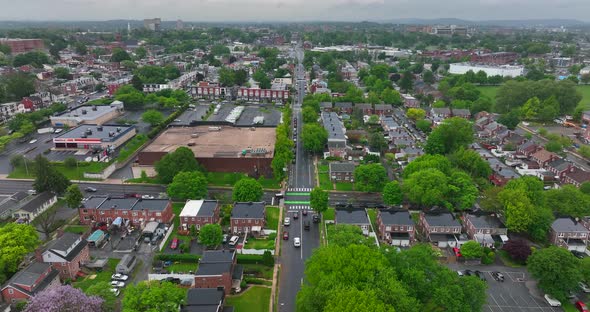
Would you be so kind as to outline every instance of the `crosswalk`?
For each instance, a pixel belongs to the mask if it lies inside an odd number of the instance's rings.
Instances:
[[[312,190],[312,188],[288,188],[287,192],[311,192]]]
[[[289,211],[296,210],[311,210],[311,207],[308,205],[289,205],[288,208]]]

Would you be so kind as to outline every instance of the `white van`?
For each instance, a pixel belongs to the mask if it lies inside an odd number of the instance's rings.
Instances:
[[[238,242],[239,240],[239,236],[232,236],[229,241],[229,245],[231,246],[235,246]]]

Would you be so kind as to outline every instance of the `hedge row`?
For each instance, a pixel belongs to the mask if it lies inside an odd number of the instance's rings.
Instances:
[[[263,261],[263,257],[264,256],[260,255],[259,255],[237,254],[237,263],[242,264],[264,264]]]
[[[151,139],[155,138],[162,130],[166,128],[168,124],[169,124],[179,117],[188,107],[186,105],[174,112],[165,119],[163,123],[157,126],[150,130],[149,134],[148,132],[148,137]]]
[[[167,261],[180,261],[182,262],[193,261],[197,262],[200,258],[200,255],[190,254],[185,254],[187,253],[183,254],[160,254],[156,256],[157,261],[158,260]]]

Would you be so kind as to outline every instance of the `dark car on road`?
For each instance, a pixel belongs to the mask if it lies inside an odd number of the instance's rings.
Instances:
[[[304,221],[304,230],[310,230],[310,222],[308,221]]]
[[[485,274],[482,272],[478,270],[476,270],[475,273],[475,275],[481,279],[482,281],[486,281]]]
[[[283,238],[284,240],[288,240],[289,238],[289,233],[286,231],[284,231],[283,234]]]
[[[319,223],[320,221],[320,216],[318,214],[314,214],[313,217],[313,222],[315,223]]]
[[[493,272],[491,272],[492,277],[496,280],[500,282],[504,282],[504,275],[502,273],[495,271]]]
[[[298,219],[299,215],[299,213],[298,212],[294,212],[293,214],[293,218],[296,219]]]

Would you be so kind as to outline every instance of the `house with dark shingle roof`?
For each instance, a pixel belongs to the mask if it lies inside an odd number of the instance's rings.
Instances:
[[[375,114],[380,115],[389,115],[393,114],[393,106],[390,104],[375,104],[374,110]]]
[[[353,103],[351,102],[336,102],[334,105],[334,109],[340,112],[341,113],[352,114],[353,108]]]
[[[335,224],[339,224],[354,225],[360,227],[364,234],[368,235],[370,228],[370,223],[369,219],[365,210],[361,209],[336,209],[335,214]]]
[[[205,289],[210,288],[217,289],[219,286],[223,288],[225,295],[230,295],[232,288],[238,288],[243,276],[243,269],[241,265],[236,264],[236,259],[237,259],[235,250],[214,250],[212,251],[205,251],[201,259],[200,259],[198,268],[195,274],[195,288]]]
[[[90,260],[88,241],[80,235],[66,232],[56,239],[51,242],[44,250],[36,250],[35,253],[37,261],[51,264],[55,270],[59,271],[61,280],[76,279],[78,271],[79,273],[82,265]]]
[[[466,119],[470,119],[471,118],[471,114],[469,110],[470,109],[463,109],[453,108],[452,111],[452,115],[455,117],[461,117]]]
[[[30,200],[22,202],[18,207],[12,214],[13,218],[21,220],[25,222],[30,222],[57,202],[57,196],[50,192],[43,192],[39,194],[34,196]]]
[[[461,235],[462,226],[452,213],[445,211],[433,211],[431,212],[420,212],[419,225],[418,225],[421,232],[428,240],[437,246],[443,248],[456,246],[457,240],[455,235]]]
[[[223,308],[224,304],[225,295],[224,291],[216,288],[192,288],[188,290],[185,302],[181,305],[180,312],[220,312],[225,310]]]
[[[332,102],[321,102],[320,105],[321,110],[325,112],[331,112],[333,108],[333,106]]]
[[[415,242],[415,224],[411,217],[410,213],[406,210],[378,210],[377,215],[377,227],[379,231],[379,235],[380,239],[386,241],[390,244],[396,246],[409,246]]]
[[[60,286],[59,276],[59,272],[54,269],[50,263],[33,262],[10,278],[7,283],[3,286],[1,291],[4,302],[13,303],[20,301],[26,301],[38,293],[44,290]]]
[[[369,103],[358,103],[353,107],[356,109],[358,109],[362,111],[364,115],[371,115],[374,113],[373,110],[373,105]]]
[[[349,162],[341,162],[343,163],[335,162],[329,162],[329,175],[331,180],[335,182],[354,182],[353,174],[356,167],[355,163]]]
[[[570,162],[562,158],[559,158],[554,160],[547,163],[546,168],[548,170],[557,176],[561,180],[564,176],[566,172],[570,170],[573,166],[574,165]]]
[[[230,219],[231,231],[234,234],[246,233],[257,234],[261,232],[265,225],[265,202],[237,202],[234,203]]]
[[[528,157],[537,151],[542,148],[542,147],[538,145],[534,142],[529,140],[523,143],[517,147],[517,152]]]
[[[180,218],[180,227],[185,231],[189,230],[193,224],[198,231],[201,227],[208,224],[214,224],[219,222],[220,206],[219,201],[215,200],[187,200],[179,216]]]
[[[431,108],[430,112],[430,116],[432,117],[436,117],[444,119],[444,118],[448,118],[452,116],[451,109],[447,107],[444,107],[440,108]]]
[[[585,252],[588,244],[588,239],[590,232],[582,223],[567,217],[561,217],[563,218],[558,218],[552,223],[550,231],[550,242],[557,246],[565,248],[571,251],[575,250],[576,251]]]
[[[547,163],[559,158],[560,157],[556,154],[548,151],[543,148],[535,152],[530,155],[531,160],[532,160],[538,163],[541,168],[546,168],[544,167],[548,164]]]
[[[478,242],[483,246],[492,247],[496,241],[502,244],[508,239],[506,226],[502,223],[498,217],[490,214],[470,214],[468,213],[463,216],[463,225],[466,233],[468,234],[469,238]]]
[[[566,183],[575,185],[576,187],[580,187],[582,183],[590,181],[590,172],[588,172],[575,166],[573,166],[570,170],[565,173],[563,177],[563,182]]]

